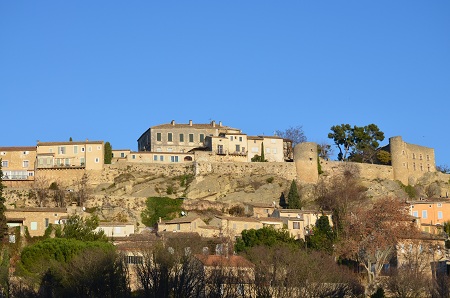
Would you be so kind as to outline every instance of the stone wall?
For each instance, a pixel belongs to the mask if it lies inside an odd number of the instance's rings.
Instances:
[[[219,162],[215,163],[205,162],[197,162],[195,165],[195,169],[196,175],[205,175],[213,173],[216,174],[231,174],[237,177],[251,175],[275,175],[288,180],[293,180],[297,178],[296,168],[294,163],[284,162],[277,163],[277,162],[270,163],[266,162],[241,162],[243,163],[235,162]]]
[[[359,171],[359,175],[365,179],[370,180],[381,179],[394,180],[394,174],[393,167],[389,166],[369,164],[356,163],[352,162],[330,161],[322,160],[320,162],[322,171],[327,175],[332,176],[336,175],[343,172],[347,168],[351,167],[355,167]]]

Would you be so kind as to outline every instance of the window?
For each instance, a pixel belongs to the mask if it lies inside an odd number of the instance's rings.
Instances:
[[[189,134],[189,142],[192,142],[190,143],[194,142],[194,135],[193,134]]]
[[[266,148],[266,153],[270,153],[270,148]]]
[[[160,155],[159,158],[160,161],[164,161],[164,156],[162,155]]]
[[[101,146],[97,146],[97,150],[101,150]]]
[[[8,167],[8,161],[6,160],[2,160],[2,168],[4,168]]]
[[[204,142],[205,135],[204,134],[200,134],[199,137],[200,142]]]
[[[156,155],[154,155],[153,158],[154,161],[157,161],[158,160],[158,156]]]
[[[412,215],[415,217],[416,217],[420,216],[418,215],[418,211],[413,211]]]
[[[178,156],[171,156],[171,162],[178,162],[179,158],[178,160]]]
[[[126,264],[142,264],[143,262],[143,257],[141,256],[136,256],[132,255],[130,256],[126,256]]]
[[[257,147],[252,147],[252,152],[255,153],[259,152],[259,148]]]
[[[438,219],[443,219],[443,212],[442,211],[438,211]]]
[[[233,141],[234,137],[232,136],[230,136],[230,141]]]
[[[243,139],[240,135],[239,140],[241,143],[243,140]]]
[[[423,219],[427,219],[427,210],[423,210],[422,213],[422,217]]]
[[[38,223],[36,222],[31,222],[30,225],[30,229],[33,230],[37,230],[38,226]]]
[[[25,155],[29,154],[29,151],[23,151],[23,155]]]
[[[161,133],[157,133],[156,136],[156,140],[159,142],[161,142]]]
[[[75,145],[73,147],[73,153],[76,154],[78,153],[78,147],[79,146]]]
[[[88,148],[88,152],[92,152],[92,147],[90,145]]]
[[[45,227],[46,229],[49,225],[49,218],[45,218]]]
[[[34,172],[30,172],[32,171],[28,172],[28,176],[33,177],[34,176]]]
[[[236,152],[240,152],[240,145],[237,144],[236,147]]]
[[[167,150],[168,152],[172,152],[174,150],[171,148],[167,148]]]
[[[83,157],[81,158],[80,159],[80,163],[82,166],[85,165],[85,158]]]
[[[29,161],[28,160],[24,160],[23,163],[23,168],[28,168],[29,164]]]
[[[173,140],[173,134],[172,133],[168,133],[168,137],[167,135],[168,139],[168,142],[172,142]]]
[[[272,151],[273,154],[276,154],[277,153],[277,149],[275,148],[273,148]]]
[[[99,158],[95,158],[95,163],[99,163]]]
[[[136,159],[136,155],[132,155],[132,159]]]
[[[65,146],[59,146],[58,149],[58,153],[61,154],[66,154],[66,150]]]
[[[300,229],[300,222],[293,222],[293,229]]]
[[[271,139],[271,143],[273,144],[277,142],[276,141],[275,139]]]
[[[1,152],[1,155],[6,155],[6,152]]]
[[[124,158],[125,157],[125,153],[123,152],[121,152],[120,155],[120,157]]]
[[[81,152],[85,152],[85,148],[83,146],[81,149]]]
[[[184,134],[179,134],[179,140],[180,142],[184,142]]]
[[[437,207],[442,207],[442,203],[437,203]]]
[[[428,154],[427,157],[426,157],[429,162],[430,158]]]
[[[180,224],[177,224],[177,226],[176,230],[178,230],[178,232],[181,228]]]
[[[422,154],[420,154],[419,157],[420,160],[422,160]]]

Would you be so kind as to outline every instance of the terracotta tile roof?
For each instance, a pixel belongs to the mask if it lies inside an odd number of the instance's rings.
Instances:
[[[133,223],[125,222],[99,222],[99,227],[114,226],[121,226],[134,225]]]
[[[12,147],[0,147],[0,151],[36,151],[36,147],[30,146],[16,146]]]
[[[7,209],[6,212],[52,212],[67,213],[67,209],[65,208],[56,208],[38,207],[27,207],[25,208],[19,208],[11,209]]]
[[[195,220],[201,218],[197,216],[198,217],[184,217],[176,218],[171,220],[165,221],[163,221],[160,223],[167,224],[186,223],[189,223],[195,221]]]
[[[38,141],[37,146],[47,146],[64,145],[75,145],[94,144],[103,144],[103,141],[65,141],[61,142],[39,142]]]
[[[184,124],[179,124],[175,123],[175,124],[168,123],[166,124],[162,124],[150,127],[153,129],[158,128],[186,128],[205,129],[225,129],[241,131],[238,129],[227,126],[220,126],[217,122],[214,127],[211,123],[204,124],[200,124],[192,123],[192,125],[188,124],[190,123]]]
[[[236,267],[253,268],[254,264],[249,261],[241,256],[233,255],[227,257],[222,255],[207,255],[197,254],[193,256],[198,259],[204,266],[213,266]]]
[[[257,219],[249,217],[242,217],[224,216],[215,216],[218,218],[223,220],[236,221],[253,222],[260,222]]]

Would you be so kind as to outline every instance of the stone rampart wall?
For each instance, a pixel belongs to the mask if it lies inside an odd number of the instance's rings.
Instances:
[[[352,162],[330,161],[320,160],[322,171],[331,176],[341,173],[348,168],[354,167],[359,170],[359,175],[365,179],[369,180],[380,179],[394,180],[393,166],[378,165],[357,163]]]

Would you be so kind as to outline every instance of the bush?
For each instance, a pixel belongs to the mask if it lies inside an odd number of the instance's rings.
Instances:
[[[172,219],[183,210],[181,208],[182,203],[182,199],[174,199],[167,197],[148,197],[146,203],[146,209],[141,213],[142,221],[146,226],[154,226],[158,221],[160,217],[163,219],[168,220]]]

